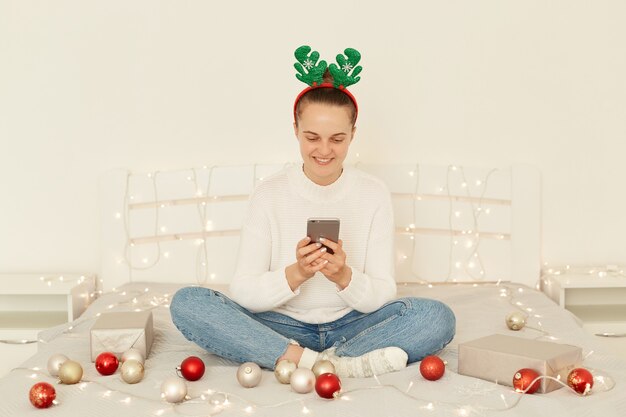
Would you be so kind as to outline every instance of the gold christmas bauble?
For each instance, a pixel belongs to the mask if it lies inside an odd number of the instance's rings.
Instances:
[[[283,360],[279,361],[276,366],[274,372],[275,377],[280,383],[285,384],[289,384],[292,373],[297,369],[297,365],[293,362],[284,358]]]
[[[81,380],[83,373],[83,369],[81,365],[77,362],[72,360],[67,360],[61,365],[59,369],[58,376],[61,382],[65,384],[73,384],[77,383]]]
[[[316,362],[312,368],[312,370],[316,378],[320,375],[326,373],[335,373],[335,367],[331,361],[327,360],[320,360]]]
[[[144,367],[142,363],[136,360],[132,359],[128,359],[121,365],[121,376],[124,381],[129,384],[134,384],[139,382],[143,379],[144,375]]]
[[[507,315],[505,321],[508,328],[512,330],[517,331],[523,328],[526,324],[526,317],[523,313],[515,311]]]

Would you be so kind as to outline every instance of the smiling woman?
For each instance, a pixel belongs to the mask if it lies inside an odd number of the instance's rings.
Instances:
[[[300,111],[299,122],[294,122],[294,130],[299,142],[301,155],[303,159],[303,168],[306,175],[316,184],[324,186],[335,182],[342,172],[343,163],[346,157],[356,129],[350,118],[350,109],[346,106],[331,105],[319,102],[311,102],[304,105],[304,109]]]
[[[170,309],[174,323],[185,337],[212,353],[240,362],[254,362],[265,368],[273,369],[281,360],[288,360],[301,367],[312,368],[317,361],[324,359],[332,362],[339,376],[366,377],[399,370],[441,349],[451,341],[455,333],[455,316],[449,307],[439,301],[409,297],[396,299],[393,212],[390,193],[382,181],[358,169],[342,166],[354,136],[358,109],[355,98],[344,88],[358,81],[360,53],[350,47],[337,57],[338,65],[318,62],[319,54],[306,45],[295,50],[297,78],[310,85],[298,95],[294,105],[294,128],[303,161],[302,165],[290,166],[266,179],[254,190],[242,229],[236,270],[230,284],[231,297],[207,288],[191,287],[180,289],[172,300]],[[313,217],[334,217],[341,222],[341,239],[316,242],[305,236],[307,219]]]

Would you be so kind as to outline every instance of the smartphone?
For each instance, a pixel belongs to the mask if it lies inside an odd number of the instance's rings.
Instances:
[[[319,243],[322,237],[330,240],[334,242],[338,242],[339,236],[340,220],[337,218],[323,218],[309,218],[307,221],[307,236],[311,238],[311,243]],[[330,248],[324,245],[327,249],[328,253],[332,254],[335,252]]]

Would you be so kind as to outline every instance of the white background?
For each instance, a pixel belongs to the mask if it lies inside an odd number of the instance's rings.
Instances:
[[[351,88],[360,105],[357,135],[350,151],[362,161],[496,166],[530,162],[543,172],[543,261],[553,264],[626,263],[624,210],[626,169],[626,2],[620,0],[430,1],[214,1],[160,1],[148,0],[68,1],[0,0],[0,272],[60,271],[99,271],[98,178],[109,169],[127,167],[140,171],[198,167],[203,165],[294,161],[300,157],[291,124],[293,98],[305,86],[295,79],[293,49],[309,43],[329,62],[348,45],[362,51],[362,81]]]

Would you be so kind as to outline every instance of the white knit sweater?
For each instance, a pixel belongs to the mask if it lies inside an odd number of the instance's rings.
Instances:
[[[287,167],[258,185],[251,196],[247,216],[242,228],[236,272],[231,282],[230,291],[233,300],[253,312],[275,311],[308,323],[324,323],[336,320],[354,309],[363,312],[372,312],[396,296],[396,287],[394,276],[394,224],[390,193],[380,180],[355,168],[345,167],[340,177],[332,184],[325,186],[316,185],[304,174],[301,163]],[[340,235],[346,255],[346,265],[352,269],[352,280],[342,291],[319,272],[293,292],[287,283],[285,268],[294,263],[297,242],[306,236],[307,221],[308,217],[336,217],[340,219]]]

